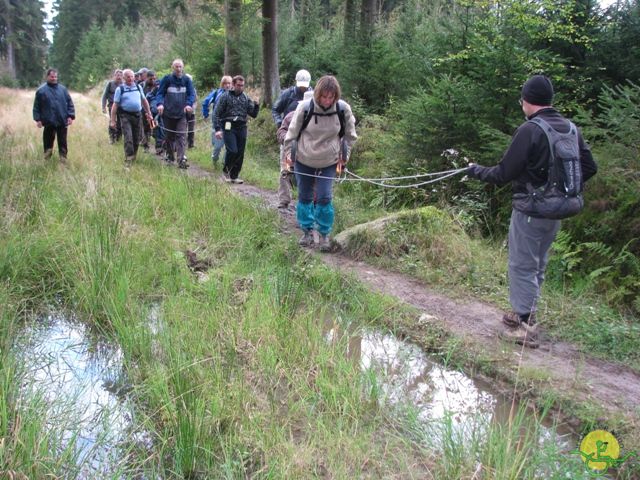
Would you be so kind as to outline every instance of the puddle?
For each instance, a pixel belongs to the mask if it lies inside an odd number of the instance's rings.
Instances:
[[[26,328],[16,342],[15,349],[18,357],[25,365],[26,374],[23,380],[23,393],[27,395],[38,392],[47,403],[47,427],[57,435],[63,448],[75,441],[75,471],[73,478],[85,479],[120,478],[135,473],[128,470],[129,454],[132,446],[150,451],[152,441],[149,434],[136,428],[134,408],[127,398],[129,388],[122,368],[123,356],[121,350],[93,338],[82,324],[74,322],[58,313],[40,317],[34,324]]]
[[[465,440],[483,438],[485,431],[494,422],[507,425],[512,404],[511,400],[493,391],[487,383],[469,377],[458,371],[446,368],[428,358],[420,347],[398,339],[392,335],[369,330],[345,332],[332,320],[325,325],[325,338],[330,342],[347,341],[347,357],[359,363],[363,371],[372,371],[381,392],[381,402],[402,409],[407,407],[413,411],[416,419],[437,445],[441,442],[443,419],[450,423],[453,436]],[[539,444],[553,442],[559,450],[568,452],[576,447],[578,440],[568,426],[552,425],[550,420],[540,427]]]

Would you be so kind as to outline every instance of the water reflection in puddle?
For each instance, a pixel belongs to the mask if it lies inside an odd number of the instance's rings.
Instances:
[[[78,470],[73,478],[93,479],[102,478],[119,478],[113,473],[124,474],[128,460],[127,450],[132,444],[149,450],[151,443],[149,434],[135,430],[134,411],[126,396],[128,388],[123,374],[121,350],[101,342],[93,340],[83,325],[71,321],[59,314],[50,314],[45,317],[40,317],[30,328],[26,328],[16,343],[16,354],[25,365],[26,373],[23,383],[23,393],[28,394],[38,393],[46,400],[48,411],[47,425],[51,431],[59,432],[62,447],[75,440],[76,466]]]
[[[347,341],[347,356],[360,364],[363,371],[373,372],[382,394],[381,402],[400,408],[410,407],[415,413],[416,419],[426,428],[432,430],[433,425],[442,425],[444,420],[450,423],[454,435],[463,439],[483,434],[492,422],[507,424],[512,404],[511,400],[492,391],[488,384],[471,378],[458,371],[446,368],[430,360],[419,346],[400,340],[393,335],[369,330],[346,332],[332,320],[325,324],[325,338],[331,343]],[[539,443],[554,442],[563,452],[575,448],[577,441],[569,427],[552,426],[550,422],[540,427]],[[436,427],[433,440],[438,443],[438,428]]]

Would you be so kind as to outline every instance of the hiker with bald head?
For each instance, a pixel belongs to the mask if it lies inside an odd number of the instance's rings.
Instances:
[[[508,271],[511,312],[504,315],[502,320],[506,327],[501,336],[508,341],[533,348],[538,346],[538,323],[537,308],[549,255],[549,250],[560,227],[561,218],[578,213],[583,203],[581,194],[584,183],[597,173],[597,167],[590,150],[577,127],[552,106],[554,90],[551,80],[543,75],[533,75],[524,84],[521,92],[520,105],[527,120],[515,131],[509,146],[498,164],[488,167],[470,163],[467,172],[468,176],[489,183],[501,185],[511,182],[512,190],[512,211],[508,237]]]
[[[143,108],[149,122],[152,118],[150,108],[141,86],[135,83],[135,75],[132,69],[125,69],[123,72],[124,83],[118,87],[114,95],[114,102],[111,112],[111,126],[115,127],[117,121],[117,117],[120,117],[124,141],[125,161],[125,166],[129,168],[136,158],[143,131],[141,123],[143,121],[142,114]]]
[[[189,168],[185,159],[185,151],[188,128],[186,114],[193,112],[196,94],[191,79],[184,74],[184,62],[180,59],[175,59],[172,63],[172,73],[162,78],[156,98],[158,114],[162,117],[165,131],[165,140],[166,160],[170,163],[177,160],[180,168]]]

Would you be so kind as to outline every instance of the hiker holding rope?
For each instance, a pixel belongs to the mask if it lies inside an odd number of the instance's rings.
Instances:
[[[166,159],[169,164],[177,159],[179,168],[185,169],[189,167],[185,159],[185,148],[188,128],[186,114],[193,112],[195,100],[195,92],[192,81],[183,74],[184,64],[181,59],[175,59],[172,63],[173,73],[169,74],[162,78],[156,99],[158,114],[162,117],[165,131],[165,139]]]
[[[560,219],[575,214],[582,208],[583,202],[581,195],[583,184],[597,172],[597,166],[593,159],[590,149],[575,126],[551,106],[554,94],[553,85],[548,77],[541,75],[534,75],[526,81],[522,89],[520,104],[527,120],[517,129],[507,150],[499,163],[491,168],[470,163],[466,175],[493,184],[512,183],[512,212],[508,237],[508,270],[511,312],[503,316],[503,322],[508,328],[500,335],[507,340],[532,348],[538,347],[536,309],[542,286],[550,248],[560,227]],[[553,192],[561,188],[563,192],[559,195]],[[546,205],[553,205],[552,211],[548,211]],[[568,206],[571,211],[564,212]]]
[[[244,182],[238,176],[242,168],[247,137],[247,121],[249,116],[256,118],[259,111],[259,104],[248,97],[244,91],[245,80],[243,76],[239,75],[232,78],[232,89],[224,93],[214,107],[213,118],[216,139],[224,139],[226,152],[223,170],[225,181],[240,184]]]
[[[112,80],[108,81],[103,92],[101,103],[103,114],[109,115],[113,105],[115,90],[123,83],[123,71],[120,69],[115,69]],[[118,119],[115,127],[111,127],[110,122],[108,127],[109,139],[109,143],[113,144],[120,140],[122,133],[119,119]]]
[[[289,175],[289,171],[286,167],[285,162],[284,147],[284,135],[286,135],[286,128],[282,136],[283,138],[280,142],[280,131],[285,119],[288,114],[295,111],[299,103],[304,100],[308,100],[305,94],[310,93],[312,96],[312,89],[310,88],[311,74],[306,70],[300,70],[295,74],[296,85],[284,90],[272,108],[272,116],[278,129],[278,137],[280,144],[280,164],[281,168],[280,175],[278,192],[279,202],[278,208],[288,208],[291,201],[291,188]]]
[[[141,112],[144,108],[148,122],[152,122],[152,118],[149,104],[143,93],[142,87],[135,83],[135,73],[130,69],[123,70],[124,84],[119,86],[114,95],[114,102],[111,112],[111,126],[115,127],[118,116],[120,118],[124,140],[125,162],[125,167],[130,167],[133,161],[135,161],[138,149],[143,133]]]
[[[154,118],[152,131],[152,135],[155,140],[155,154],[161,156],[164,154],[164,126],[161,118],[158,114],[157,105],[157,95],[159,88],[159,82],[156,78],[153,88],[145,95],[150,106],[151,112]]]
[[[334,210],[332,202],[332,192],[337,168],[343,168],[348,161],[351,148],[357,137],[355,129],[355,120],[349,105],[341,99],[341,88],[336,78],[332,76],[323,76],[317,83],[311,100],[300,103],[295,112],[285,139],[285,151],[292,159],[298,187],[297,221],[304,234],[299,243],[303,246],[314,246],[313,230],[317,228],[319,235],[319,249],[324,252],[329,252],[331,248],[329,236],[334,222]]]
[[[186,112],[187,128],[188,131],[187,136],[187,148],[191,149],[195,147],[195,126],[196,122],[195,113],[197,106],[197,91],[194,86],[195,98],[194,102],[192,106],[193,108],[191,112]],[[186,77],[193,82],[193,77],[189,74],[185,74]]]
[[[46,73],[46,83],[40,86],[36,92],[33,107],[33,118],[38,128],[43,128],[43,144],[45,161],[52,157],[54,142],[57,136],[60,164],[66,164],[68,150],[67,141],[67,129],[73,122],[75,118],[75,107],[66,87],[58,83],[58,71],[50,67]]]

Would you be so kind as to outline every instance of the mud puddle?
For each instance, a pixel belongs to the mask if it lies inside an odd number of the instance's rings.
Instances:
[[[46,402],[46,425],[49,431],[57,439],[56,444],[62,449],[72,450],[73,458],[68,466],[70,478],[90,479],[111,478],[128,478],[141,472],[132,471],[132,451],[150,451],[152,444],[150,435],[137,426],[135,413],[132,403],[128,398],[129,387],[123,368],[123,355],[121,350],[91,335],[85,326],[59,313],[51,313],[40,317],[30,325],[25,328],[15,343],[16,354],[26,367],[22,390],[24,395],[39,395]],[[62,452],[51,452],[55,455]]]
[[[325,337],[329,343],[345,342],[347,355],[352,360],[358,363],[364,372],[371,374],[380,392],[380,401],[384,404],[410,415],[418,425],[424,436],[437,445],[441,444],[443,435],[451,435],[462,442],[482,440],[492,424],[508,425],[511,411],[518,411],[519,405],[506,396],[495,391],[488,382],[470,377],[458,371],[444,366],[432,360],[417,346],[401,340],[390,334],[368,329],[344,329],[333,321],[326,321],[325,326]],[[539,428],[539,444],[552,442],[559,451],[568,452],[576,448],[580,441],[568,425],[556,423],[550,418],[545,418]],[[529,408],[525,412],[533,418],[536,412]]]

